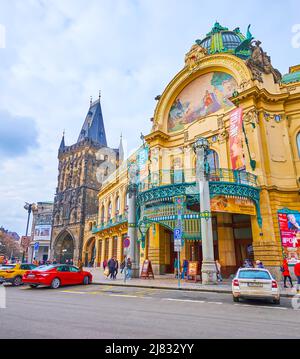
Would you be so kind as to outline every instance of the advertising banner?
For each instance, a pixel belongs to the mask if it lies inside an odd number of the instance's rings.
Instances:
[[[239,198],[220,196],[216,196],[211,199],[211,211],[216,212],[226,212],[239,214],[256,215],[256,209],[254,204],[250,199],[244,198]]]
[[[278,213],[279,226],[280,232],[283,251],[287,258],[289,264],[293,264],[300,260],[300,213]]]
[[[242,141],[242,120],[243,114],[241,108],[237,108],[231,112],[230,117],[230,129],[229,133],[230,137],[230,154],[232,166],[232,170],[240,170],[245,169],[245,161],[243,156]]]
[[[140,181],[143,181],[148,175],[148,165],[147,167],[148,161],[148,148],[146,147],[140,150],[138,154],[138,164]]]
[[[36,225],[35,228],[34,237],[34,241],[50,241],[51,235],[51,226],[50,224],[46,224],[44,225]]]

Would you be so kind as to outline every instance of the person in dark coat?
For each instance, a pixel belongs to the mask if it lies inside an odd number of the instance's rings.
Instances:
[[[116,258],[115,261],[115,266],[113,279],[116,279],[117,273],[118,275],[119,263],[117,259]]]
[[[115,259],[113,256],[108,262],[109,274],[110,279],[114,279],[115,267],[116,266]]]

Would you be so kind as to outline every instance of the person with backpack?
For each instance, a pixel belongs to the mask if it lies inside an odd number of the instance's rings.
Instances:
[[[289,270],[287,258],[285,257],[282,264],[281,268],[282,274],[284,278],[284,288],[288,288],[286,284],[287,280],[288,278],[291,286],[292,289],[293,287],[293,285]]]

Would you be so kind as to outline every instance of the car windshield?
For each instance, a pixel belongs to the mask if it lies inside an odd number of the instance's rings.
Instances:
[[[43,266],[39,266],[35,268],[34,269],[34,270],[41,271],[45,271],[55,268],[55,266],[51,265],[41,265]]]
[[[238,278],[243,279],[271,279],[270,275],[267,271],[251,270],[241,270],[239,273]]]
[[[16,266],[14,265],[1,265],[0,268],[0,269],[4,270],[2,269],[12,269]]]

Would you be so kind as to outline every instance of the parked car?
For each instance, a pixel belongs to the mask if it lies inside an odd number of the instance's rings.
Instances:
[[[24,275],[22,279],[23,283],[29,284],[32,288],[36,288],[40,285],[49,286],[54,289],[56,289],[64,285],[69,285],[82,284],[86,285],[92,283],[92,273],[85,271],[83,271],[76,267],[71,265],[66,265],[59,264],[55,265],[45,265],[37,267],[33,270],[29,271]]]
[[[249,299],[258,299],[271,300],[275,304],[280,304],[280,292],[278,284],[271,274],[267,269],[257,268],[240,268],[237,272],[235,276],[232,281],[232,285],[233,301],[238,302],[240,298]]]
[[[18,286],[22,284],[22,276],[29,270],[36,268],[36,266],[32,264],[23,263],[21,264],[2,264],[0,268],[0,283],[10,283],[14,286]]]

